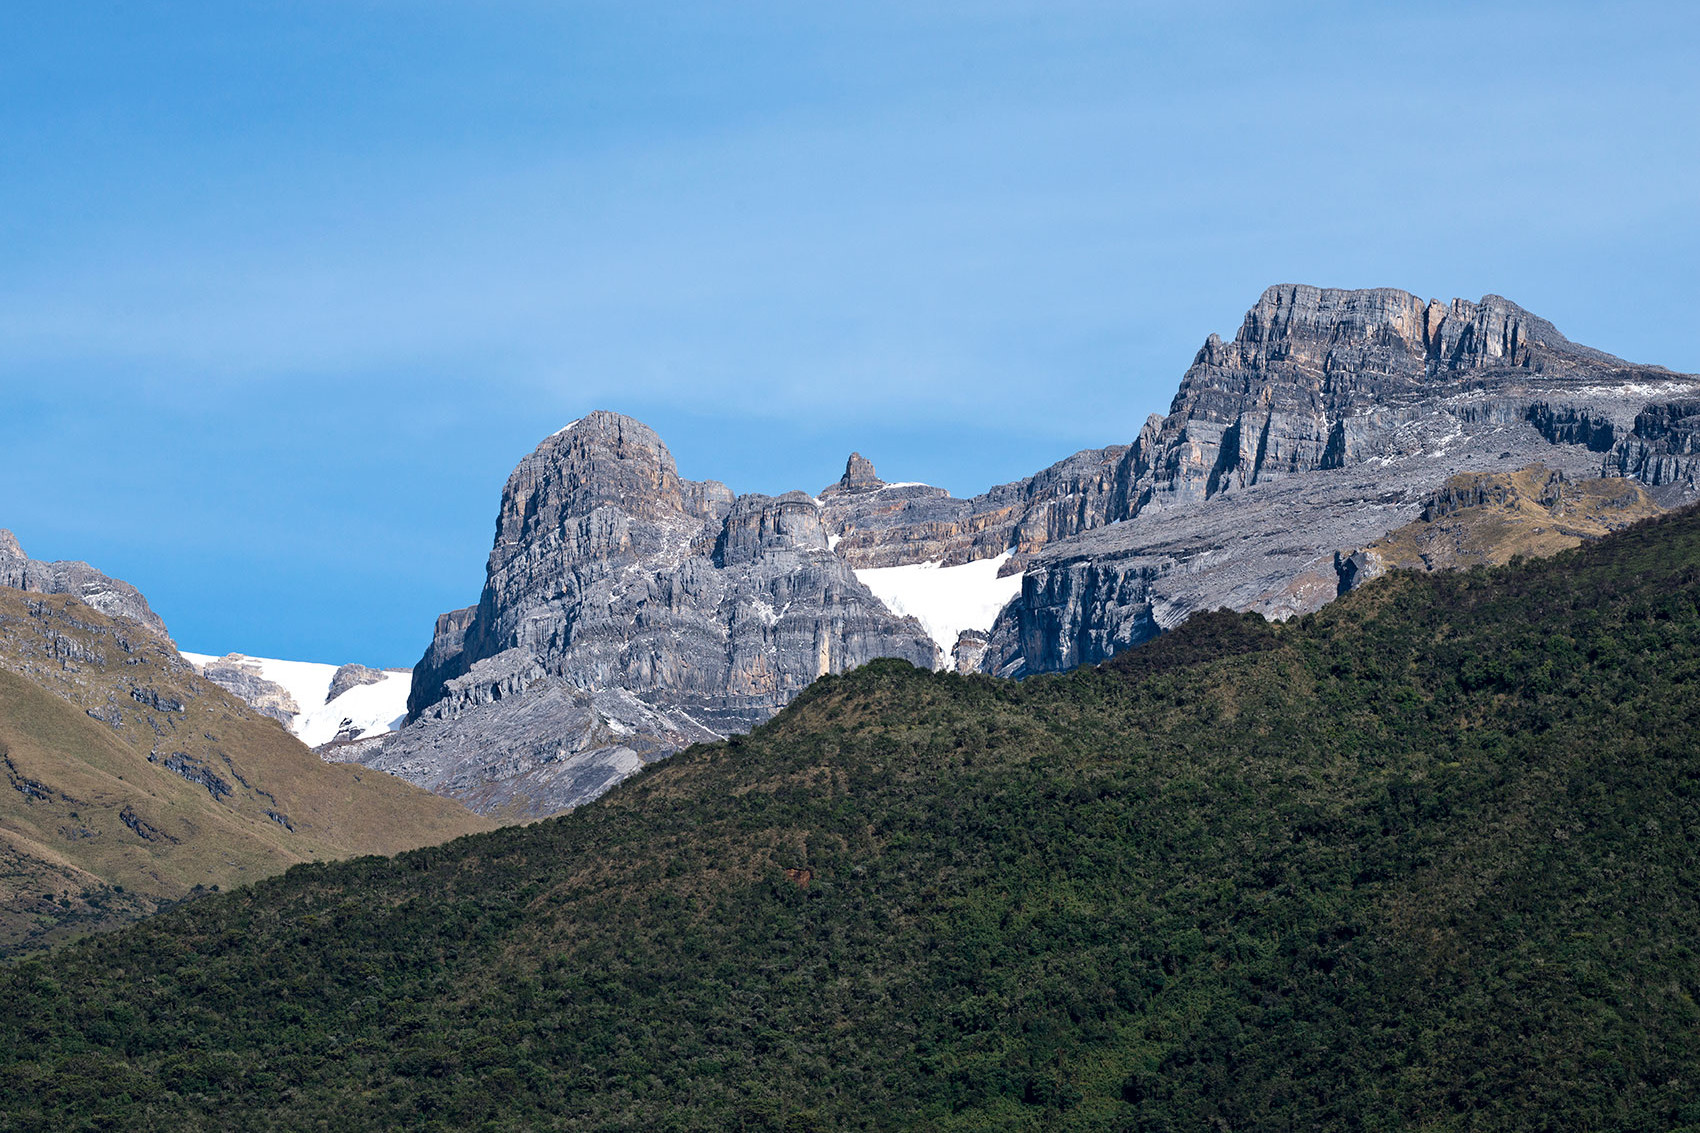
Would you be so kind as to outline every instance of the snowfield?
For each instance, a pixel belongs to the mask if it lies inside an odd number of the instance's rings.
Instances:
[[[948,666],[959,635],[964,630],[989,631],[1003,607],[1021,591],[1022,574],[999,578],[997,571],[1011,557],[1007,552],[997,557],[948,568],[932,562],[892,567],[854,570],[855,575],[894,613],[916,617],[942,652],[942,664]]]
[[[381,734],[399,728],[406,715],[406,702],[411,686],[411,672],[384,672],[380,682],[352,687],[330,703],[325,702],[334,675],[340,666],[332,664],[237,656],[258,666],[260,676],[285,688],[301,710],[291,723],[290,730],[307,745],[315,747],[334,739],[346,720],[359,730],[357,738]],[[223,657],[186,652],[180,654],[198,668]]]

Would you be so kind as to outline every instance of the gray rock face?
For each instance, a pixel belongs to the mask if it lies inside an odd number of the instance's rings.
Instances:
[[[201,675],[242,699],[259,712],[276,720],[288,728],[302,709],[287,688],[263,677],[258,662],[238,654],[228,654],[199,666]]]
[[[326,696],[325,703],[329,703],[350,689],[359,686],[380,683],[384,678],[382,672],[363,665],[351,663],[340,666],[334,674]]]
[[[857,454],[851,456],[844,478],[821,492],[822,517],[836,552],[858,570],[933,561],[953,566],[1014,551],[1019,561],[1048,543],[1101,525],[1129,510],[1127,472],[1121,465],[1128,446],[1113,446],[1107,449],[1082,451],[1024,480],[999,486],[969,499],[954,499],[943,489],[920,484],[886,484],[873,475],[873,466]]]
[[[466,676],[449,681],[450,693],[401,732],[319,749],[327,760],[360,762],[456,799],[478,812],[522,821],[547,816],[587,802],[647,764],[694,743],[722,739],[681,710],[657,707],[624,689],[585,690],[544,672],[530,655],[518,650],[478,661]]]
[[[1631,363],[1569,342],[1548,323],[1497,296],[1440,304],[1394,290],[1338,291],[1286,285],[1267,291],[1229,344],[1212,335],[1188,370],[1168,417],[1152,421],[1120,458],[1115,482],[1127,486],[1086,534],[1051,543],[1029,560],[1022,593],[1000,616],[982,666],[1016,676],[1095,662],[1175,624],[1195,609],[1229,606],[1284,617],[1318,608],[1339,591],[1336,554],[1350,571],[1355,550],[1418,516],[1430,491],[1458,471],[1508,471],[1538,460],[1569,476],[1632,475],[1661,490],[1667,504],[1694,492],[1700,402],[1679,401],[1700,379]]]
[[[1675,489],[1684,495],[1694,493],[1700,468],[1700,401],[1677,401],[1650,405],[1636,415],[1631,433],[1610,445],[1605,461],[1606,470],[1633,477],[1655,488]]]
[[[10,530],[0,529],[0,586],[47,594],[69,594],[107,615],[128,619],[161,638],[170,641],[166,626],[134,586],[103,574],[86,563],[78,561],[45,562],[29,559]]]
[[[598,411],[548,439],[516,468],[504,490],[484,590],[478,606],[440,616],[432,644],[414,671],[408,726],[360,760],[449,791],[478,808],[511,810],[523,795],[555,809],[583,800],[637,767],[686,743],[753,726],[768,718],[817,677],[890,655],[931,667],[937,650],[916,621],[891,615],[829,547],[820,505],[803,492],[736,497],[721,483],[682,480],[665,445],[646,425],[615,414]],[[593,709],[617,743],[591,742],[603,725],[588,721]]]
[[[1167,416],[1152,416],[1132,443],[1082,451],[1032,476],[963,501],[927,484],[886,483],[860,453],[851,454],[842,477],[818,495],[736,496],[716,481],[684,481],[655,433],[632,419],[599,412],[548,439],[517,467],[504,492],[480,603],[442,616],[415,675],[407,728],[349,755],[490,810],[538,815],[587,799],[640,765],[681,745],[762,722],[816,677],[884,656],[1019,677],[1099,661],[1203,610],[1225,606],[1283,617],[1314,610],[1377,569],[1365,547],[1417,517],[1436,489],[1458,472],[1505,472],[1539,462],[1570,479],[1632,475],[1667,505],[1700,492],[1700,379],[1638,365],[1571,343],[1548,323],[1497,296],[1440,303],[1391,289],[1345,291],[1283,285],[1266,291],[1231,342],[1210,335],[1185,375]],[[987,633],[964,630],[943,659],[913,620],[893,617],[850,569],[975,562],[1008,553],[1002,574],[1022,573],[1022,590]]]

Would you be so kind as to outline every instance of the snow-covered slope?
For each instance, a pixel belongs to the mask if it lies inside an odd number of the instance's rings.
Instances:
[[[398,728],[406,715],[406,703],[411,684],[411,672],[384,671],[379,682],[351,687],[327,704],[326,698],[339,665],[230,655],[229,659],[237,659],[257,665],[259,676],[286,689],[301,710],[290,723],[290,730],[309,746],[317,746],[336,738],[347,726],[352,738],[378,735]],[[200,669],[210,662],[226,659],[211,655],[183,652],[182,656]]]
[[[916,617],[941,650],[943,662],[948,665],[960,633],[965,630],[989,631],[1003,607],[1021,591],[1021,574],[998,578],[998,570],[1010,556],[1006,553],[997,557],[946,568],[936,562],[856,570],[854,575],[896,614]]]

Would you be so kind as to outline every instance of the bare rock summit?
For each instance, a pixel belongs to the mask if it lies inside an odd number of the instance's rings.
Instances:
[[[439,617],[432,644],[414,671],[406,728],[357,757],[479,806],[512,814],[549,813],[586,800],[636,768],[689,742],[747,729],[764,721],[816,678],[890,655],[932,667],[938,651],[918,623],[889,612],[830,547],[820,505],[806,493],[736,496],[721,482],[682,479],[667,448],[647,425],[615,413],[595,412],[547,439],[514,470],[502,494],[485,586],[478,605]],[[502,784],[523,779],[524,796]]]
[[[140,592],[129,583],[107,576],[85,562],[77,561],[44,562],[31,559],[25,554],[16,537],[9,529],[0,529],[0,586],[44,594],[69,594],[108,616],[123,618],[168,641],[169,637],[165,623],[151,608]]]

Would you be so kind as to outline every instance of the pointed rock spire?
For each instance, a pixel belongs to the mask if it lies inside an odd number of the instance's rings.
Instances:
[[[822,491],[822,495],[873,490],[884,486],[884,482],[878,477],[872,462],[865,458],[858,452],[852,452],[847,460],[845,472],[838,482]]]

